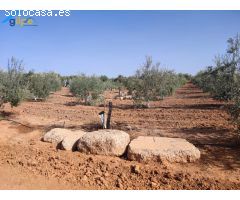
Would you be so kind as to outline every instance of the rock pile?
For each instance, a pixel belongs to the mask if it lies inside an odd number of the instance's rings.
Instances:
[[[77,150],[83,153],[90,154],[102,155],[115,156],[122,156],[127,150],[127,158],[130,160],[135,160],[141,162],[154,161],[163,163],[164,162],[176,162],[181,163],[194,162],[200,158],[200,152],[195,146],[184,139],[178,138],[156,137],[144,136],[140,136],[130,142],[130,137],[126,132],[118,130],[112,130],[108,129],[91,132],[85,132],[80,130],[76,131],[73,131],[65,129],[55,128],[45,134],[43,138],[44,141],[49,142],[55,143],[58,145],[60,144],[61,148],[65,150],[70,150],[74,151]],[[138,171],[137,169],[134,171]]]
[[[59,146],[64,150],[76,150],[77,145],[77,141],[85,134],[85,132],[80,130],[76,131],[74,131],[67,129],[59,128],[55,128],[47,132],[43,137],[43,141],[47,142],[54,143],[59,147]]]

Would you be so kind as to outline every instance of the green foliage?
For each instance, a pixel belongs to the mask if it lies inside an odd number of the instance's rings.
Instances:
[[[155,64],[153,64],[151,57],[146,57],[146,61],[142,67],[136,72],[135,76],[131,77],[130,76],[127,80],[123,81],[125,85],[133,96],[133,98],[137,104],[142,104],[143,102],[147,102],[162,99],[166,96],[172,95],[177,87],[178,87],[185,83],[186,81],[185,77],[181,76],[178,76],[177,74],[170,70],[165,69],[161,69],[159,63]]]
[[[50,93],[50,86],[49,82],[46,81],[46,75],[44,74],[34,74],[30,76],[29,83],[29,88],[32,94],[37,98],[42,98],[44,99],[48,97]]]
[[[0,70],[0,107],[4,103],[8,102],[13,106],[18,106],[21,101],[29,98],[33,95],[38,98],[43,98],[43,99],[47,98],[50,93],[60,89],[61,87],[61,80],[59,75],[54,73],[48,73],[36,74],[32,71],[25,73],[22,65],[22,61],[20,61],[14,58],[11,58],[8,63],[8,70],[5,72]]]
[[[3,76],[3,75],[1,71],[0,72],[0,110],[1,108],[4,103],[5,94],[4,91],[3,78],[2,80]],[[2,117],[0,112],[0,114],[0,120]]]
[[[233,122],[237,128],[238,135],[240,136],[240,99],[238,98],[235,102],[235,104],[230,108],[230,112],[233,120]]]
[[[86,105],[93,105],[101,103],[103,101],[103,97],[102,94],[104,91],[105,87],[102,81],[98,78],[93,76],[89,77],[83,75],[73,79],[70,84],[70,91],[79,98],[79,99],[84,101]]]
[[[233,121],[233,123],[236,125],[238,133],[239,137],[240,135],[240,74],[237,74],[236,77],[236,87],[234,87],[233,94],[233,98],[234,104],[230,109],[230,113],[232,117]]]
[[[187,82],[191,80],[192,80],[192,76],[190,74],[184,73],[179,73],[177,74],[178,78],[178,85],[181,86],[185,84]]]
[[[113,82],[115,81],[108,79],[110,80],[105,81],[102,83],[103,85],[104,90],[108,90],[117,89],[120,87],[121,87],[123,86],[119,83],[117,82]]]
[[[130,76],[130,77],[123,79],[125,80],[121,82],[122,85],[128,89],[128,93],[129,95],[133,95],[134,91],[136,90],[136,86],[139,84],[137,83],[139,79],[138,78],[134,76]]]
[[[4,86],[5,75],[3,71],[0,70],[0,108],[4,102],[5,93]]]
[[[215,64],[217,64],[213,67],[207,67],[207,69],[198,73],[193,80],[195,84],[196,84],[201,87],[204,91],[210,92],[215,98],[223,100],[230,100],[234,98],[235,94],[235,88],[238,87],[237,84],[239,77],[239,52],[240,42],[240,38],[238,35],[234,38],[230,38],[228,41],[228,48],[226,54],[222,56],[218,56],[215,60]]]
[[[0,121],[4,119],[4,117],[0,112]]]
[[[1,82],[0,85],[0,104],[8,102],[12,105],[10,106],[16,106],[29,94],[27,88],[27,83],[25,82],[23,70],[22,61],[20,61],[12,57],[9,61],[8,64],[8,68],[7,72],[1,72],[0,75]]]
[[[230,111],[232,118],[238,129],[240,135],[240,36],[236,34],[236,37],[228,39],[228,47],[226,51],[225,55],[216,58],[215,65],[214,67],[209,67],[205,70],[198,73],[193,79],[194,83],[201,87],[205,91],[210,92],[215,98],[223,100],[232,100],[235,104],[231,107]]]
[[[122,84],[124,84],[124,82],[125,82],[127,78],[122,75],[117,75],[119,76],[112,81]]]
[[[64,87],[69,87],[70,84],[73,79],[77,77],[78,76],[74,76],[73,75],[69,76],[63,76],[59,77],[61,78],[61,85]]]
[[[40,98],[45,99],[49,96],[50,92],[54,92],[60,89],[61,87],[61,81],[60,76],[52,72],[50,73],[34,73],[28,76],[29,85],[29,89],[32,94],[37,98]]]
[[[100,75],[100,80],[104,82],[108,81],[109,80],[107,76],[106,75],[102,75],[101,77]]]
[[[60,90],[61,88],[61,79],[60,75],[53,72],[48,72],[50,73],[45,73],[46,79],[46,80],[49,84],[50,86],[49,90],[51,91],[49,92],[54,92]]]

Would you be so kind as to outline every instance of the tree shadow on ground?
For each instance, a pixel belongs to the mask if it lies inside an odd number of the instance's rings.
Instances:
[[[199,109],[205,110],[218,109],[222,109],[220,108],[226,104],[222,103],[218,103],[214,104],[210,103],[205,103],[207,104],[202,104],[186,105],[178,105],[169,107],[169,109]]]
[[[85,131],[89,132],[96,131],[100,129],[102,129],[102,128],[101,124],[97,123],[89,123],[82,125],[79,127]]]
[[[233,129],[211,126],[200,126],[198,127],[186,128],[176,129],[174,130],[174,134],[179,135],[183,137],[189,141],[197,145],[208,145],[221,146],[225,146],[232,147],[237,145],[236,138],[236,134],[235,134]]]
[[[16,115],[12,112],[0,111],[0,116],[2,116],[2,118],[6,118]]]
[[[113,110],[115,108],[123,110],[136,109],[137,109],[134,105],[126,104],[120,104],[118,105],[113,105]]]
[[[187,89],[179,89],[174,93],[177,95],[178,95],[182,94],[180,95],[184,94],[184,95],[188,94],[192,95],[199,94],[206,96],[206,95],[209,96],[208,94],[204,93],[201,91],[197,91],[193,90],[192,92],[190,89],[190,91]]]
[[[179,98],[188,99],[205,99],[210,98],[208,96],[204,95],[193,95],[189,96],[191,95],[187,96],[184,95]]]
[[[206,166],[215,166],[221,168],[225,170],[240,169],[240,148],[237,137],[233,130],[231,129],[215,127],[194,127],[189,129],[185,128],[176,130],[174,133],[180,137],[186,139],[200,149],[201,153],[201,163]]]
[[[60,96],[69,97],[74,97],[74,95],[70,94],[65,94],[67,95],[62,95]]]
[[[114,129],[119,130],[128,131],[135,130],[135,127],[134,126],[130,126],[126,123],[118,122],[112,122],[111,125],[110,129]],[[82,129],[88,132],[99,130],[102,130],[103,128],[101,124],[99,123],[86,123],[88,124],[80,125],[78,128]],[[73,127],[71,128],[75,128],[77,127]]]
[[[63,104],[66,106],[72,106],[83,105],[83,103],[76,101],[71,101]]]
[[[144,110],[146,109],[150,110],[155,109],[187,109],[185,110],[189,109],[210,110],[217,109],[221,109],[222,106],[226,106],[225,105],[224,103],[218,103],[214,104],[210,103],[211,104],[207,103],[208,104],[201,104],[185,105],[181,105],[163,106],[152,106],[148,108],[147,107],[143,107],[139,108],[140,107],[136,107],[133,105],[114,105],[113,108],[121,109],[123,110],[136,109],[140,109]]]
[[[207,145],[195,145],[200,149],[201,153],[201,162],[203,165],[210,166],[214,166],[222,168],[225,170],[227,170],[240,169],[240,147],[236,146],[230,147],[226,147]]]
[[[12,121],[11,124],[11,126],[9,126],[9,129],[17,129],[19,133],[24,134],[29,133],[35,130],[34,128],[27,126],[17,122]]]
[[[150,107],[144,106],[146,105],[138,106],[131,104],[127,104],[113,105],[113,109],[128,110],[133,110],[140,109],[145,110],[162,109],[187,109],[185,110],[191,109],[208,110],[222,109],[223,106],[226,107],[228,106],[224,103],[202,103],[202,104],[182,105],[171,105],[169,106],[153,105]]]

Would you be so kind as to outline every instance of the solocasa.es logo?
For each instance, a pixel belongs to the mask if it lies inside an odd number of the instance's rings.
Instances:
[[[35,19],[32,17],[19,17],[7,16],[2,22],[3,23],[5,23],[10,24],[8,25],[12,27],[17,26],[23,27],[28,26],[38,26]]]

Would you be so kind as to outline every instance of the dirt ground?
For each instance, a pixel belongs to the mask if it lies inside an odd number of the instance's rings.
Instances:
[[[79,105],[76,98],[70,94],[68,88],[64,88],[50,96],[46,102],[24,102],[19,106],[15,108],[5,105],[3,114],[6,120],[0,120],[0,189],[240,189],[240,149],[236,144],[236,137],[234,133],[234,128],[230,123],[230,118],[227,112],[226,103],[213,100],[208,94],[204,93],[192,84],[189,83],[176,91],[175,95],[158,102],[152,102],[150,109],[134,109],[132,100],[125,100],[113,99],[118,93],[113,91],[106,94],[107,100],[112,99],[113,103],[112,128],[124,130],[129,133],[132,138],[142,135],[152,135],[184,138],[196,145],[201,150],[201,159],[195,163],[180,164],[140,163],[126,160],[124,155],[122,158],[91,155],[87,155],[77,152],[70,152],[59,150],[52,144],[42,142],[41,138],[44,133],[54,127],[62,127],[90,131],[98,129],[100,120],[98,114],[105,107],[98,107]],[[141,168],[137,172],[132,169],[137,165]]]

